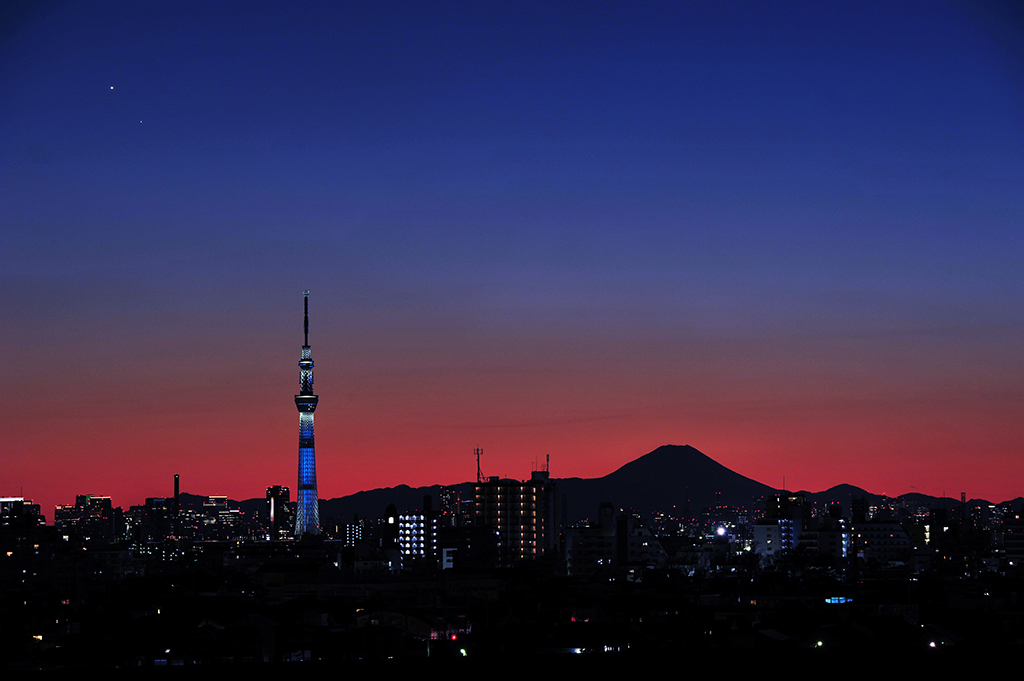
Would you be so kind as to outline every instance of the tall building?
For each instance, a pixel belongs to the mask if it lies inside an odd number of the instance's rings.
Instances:
[[[520,482],[516,480],[492,477],[475,485],[474,526],[489,528],[494,531],[501,565],[510,565],[523,560],[539,558],[554,549],[557,535],[554,516],[556,487],[546,471],[533,471],[530,481]]]
[[[431,495],[425,495],[422,512],[416,511],[399,516],[399,545],[403,559],[436,561],[438,557],[438,513],[434,512],[432,506],[432,499]]]
[[[293,534],[293,514],[291,508],[289,487],[274,485],[266,488],[267,512],[266,510],[267,519],[266,524],[269,538],[273,540],[285,539]]]
[[[300,393],[294,397],[299,414],[299,449],[297,505],[295,525],[295,537],[320,534],[314,441],[314,412],[318,402],[318,396],[313,393],[313,370],[314,364],[308,339],[309,324],[308,319],[308,299],[309,291],[303,291],[304,302],[304,343],[299,364],[300,372]]]

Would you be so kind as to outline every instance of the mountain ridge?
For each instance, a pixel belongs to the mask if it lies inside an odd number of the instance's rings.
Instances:
[[[690,445],[663,445],[599,478],[552,478],[558,485],[558,493],[565,496],[566,522],[571,523],[596,515],[598,504],[607,501],[618,507],[646,514],[660,511],[674,515],[697,515],[705,509],[718,505],[755,509],[764,499],[780,490],[737,473]],[[424,495],[432,496],[434,509],[438,508],[439,493],[443,487],[453,488],[463,500],[472,500],[474,482],[468,481],[451,485],[410,486],[405,484],[357,492],[353,494],[319,501],[321,518],[349,519],[357,514],[361,517],[380,517],[389,504],[394,503],[400,512],[422,508]],[[875,502],[887,498],[848,483],[840,483],[820,492],[801,491],[813,504],[840,503],[848,515],[852,498],[862,498]],[[921,497],[921,504],[959,505],[959,499],[933,497],[912,492],[894,499],[911,495]],[[229,501],[232,506],[249,510],[265,503],[265,499],[253,498],[241,502]],[[989,504],[985,499],[972,499],[968,505]]]

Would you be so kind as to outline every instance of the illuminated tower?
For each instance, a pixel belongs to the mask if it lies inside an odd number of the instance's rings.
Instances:
[[[304,300],[304,343],[299,364],[300,372],[300,393],[294,397],[299,414],[299,439],[298,486],[295,531],[296,537],[320,534],[314,441],[314,412],[318,402],[318,396],[313,393],[313,370],[314,364],[308,339],[308,300],[309,290],[303,292]]]

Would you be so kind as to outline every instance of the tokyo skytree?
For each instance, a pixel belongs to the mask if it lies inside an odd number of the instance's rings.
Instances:
[[[314,412],[318,402],[318,396],[313,393],[313,370],[314,364],[308,339],[309,328],[308,305],[309,290],[305,290],[303,294],[304,300],[304,343],[299,364],[300,372],[300,393],[295,396],[295,403],[299,413],[298,488],[295,527],[295,537],[320,534],[314,439]]]

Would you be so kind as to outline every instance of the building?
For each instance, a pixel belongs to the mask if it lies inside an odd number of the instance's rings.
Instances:
[[[446,527],[454,527],[460,525],[462,520],[461,511],[461,500],[456,489],[452,487],[442,487],[439,494],[440,500],[440,512],[439,525]]]
[[[363,528],[363,521],[359,520],[358,515],[350,522],[343,523],[339,528],[339,537],[343,542],[343,546],[354,546],[358,543],[362,542],[364,537]]]
[[[147,498],[144,506],[131,506],[125,516],[125,534],[136,542],[159,542],[172,535],[175,522],[173,515],[173,499],[159,498]],[[198,533],[199,528],[190,519],[182,523],[185,531],[194,534]]]
[[[222,495],[209,496],[203,504],[203,511],[201,519],[201,537],[206,540],[224,540],[245,538],[248,534],[248,530],[245,526],[244,518],[239,510],[229,508],[227,497]]]
[[[318,497],[314,440],[314,412],[318,402],[318,396],[313,393],[313,372],[314,364],[308,339],[309,324],[308,319],[308,290],[303,292],[304,302],[304,343],[299,364],[300,372],[300,393],[295,396],[295,403],[299,413],[299,451],[297,504],[295,526],[295,536],[320,535]]]
[[[99,540],[114,544],[123,532],[123,522],[120,508],[113,508],[110,497],[95,495],[77,495],[75,505],[56,505],[55,510],[55,527],[64,532],[72,532],[86,540]]]
[[[555,548],[557,534],[554,520],[555,498],[555,485],[550,480],[547,471],[534,471],[529,481],[520,482],[512,479],[501,479],[495,476],[475,485],[474,514],[474,526],[492,529],[498,549],[499,564],[510,565],[523,560],[540,558]]]
[[[403,557],[403,564],[408,565],[415,561],[430,561],[436,563],[438,556],[439,514],[433,510],[432,496],[426,495],[423,500],[423,511],[418,510],[401,514],[398,518],[399,531],[398,536],[399,548]]]
[[[852,538],[858,558],[868,561],[874,561],[882,565],[910,560],[913,550],[911,538],[900,523],[880,522],[857,523],[853,527]]]
[[[575,576],[592,576],[600,573],[623,572],[649,567],[664,567],[668,562],[668,556],[662,544],[645,528],[638,525],[632,515],[624,513],[616,515],[614,506],[609,502],[602,502],[598,509],[598,521],[586,527],[568,528],[565,532],[565,557],[567,574]]]
[[[783,551],[796,549],[799,539],[810,518],[810,508],[806,501],[805,495],[799,493],[793,494],[785,491],[766,500],[765,518],[757,522],[752,529],[755,549],[762,557],[774,557]]]
[[[292,536],[293,532],[294,515],[290,501],[290,489],[285,486],[275,485],[266,488],[267,512],[268,520],[266,524],[269,539],[274,540],[283,539]]]
[[[413,512],[400,515],[398,519],[399,529],[399,548],[404,559],[423,559],[433,553],[431,542],[432,537],[436,541],[436,527],[431,526],[432,519],[422,512]]]
[[[0,497],[0,526],[17,526],[22,527],[45,526],[45,517],[41,514],[39,504],[33,504],[31,500],[26,501],[23,497]]]

